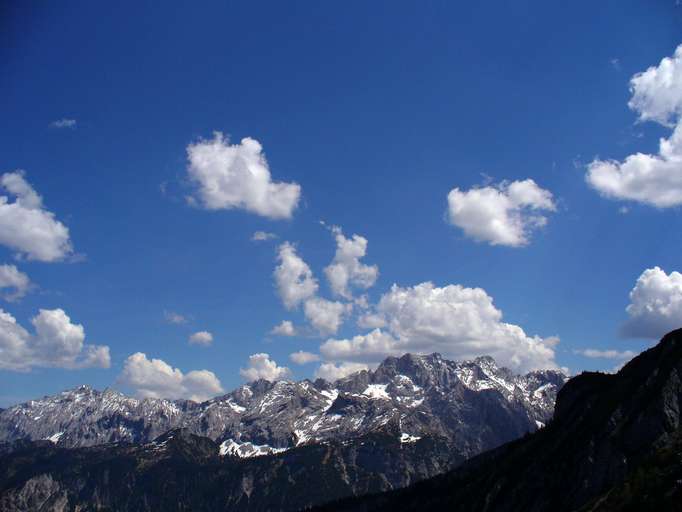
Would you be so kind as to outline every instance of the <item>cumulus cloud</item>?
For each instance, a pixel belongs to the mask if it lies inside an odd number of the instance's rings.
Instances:
[[[677,118],[682,112],[682,44],[676,48],[673,56],[663,58],[658,66],[653,66],[644,71],[633,76],[630,83],[632,96],[628,104],[631,109],[638,112],[640,120],[645,121],[650,120],[669,126],[676,124]]]
[[[51,367],[72,369],[92,367],[108,368],[110,364],[109,346],[84,344],[85,333],[82,325],[74,324],[62,309],[42,310],[31,320],[36,334],[30,333],[18,323],[12,315],[0,309],[0,368],[15,371],[28,371],[35,367]]]
[[[622,331],[625,336],[637,338],[643,338],[658,339],[670,331],[682,327],[682,274],[674,271],[669,274],[657,266],[646,270],[639,276],[634,287],[629,294],[630,302],[626,309],[629,318],[623,326]]]
[[[358,307],[358,308],[362,310],[366,310],[370,307],[369,300],[367,294],[363,294],[359,296],[354,298],[353,299],[353,305]]]
[[[296,253],[296,249],[292,244],[285,242],[279,246],[277,259],[279,263],[276,267],[274,273],[275,284],[285,308],[291,310],[296,309],[302,302],[305,317],[312,327],[322,334],[335,334],[346,317],[352,310],[354,304],[328,300],[317,296],[319,285],[310,268],[304,260]],[[293,331],[293,323],[290,327],[291,322],[286,321],[273,329],[274,334],[291,335],[286,333]]]
[[[318,297],[314,297],[305,301],[304,308],[304,313],[307,320],[316,330],[322,334],[332,334],[336,333],[343,322],[345,317],[352,311],[352,305],[325,299]]]
[[[199,331],[194,333],[190,336],[188,340],[190,344],[196,345],[207,346],[211,345],[213,341],[213,336],[210,332],[206,331]]]
[[[256,140],[248,137],[243,139],[237,144],[230,144],[229,140],[219,132],[215,132],[213,140],[201,140],[187,146],[189,178],[196,184],[197,188],[195,200],[206,209],[242,209],[272,219],[290,219],[299,201],[301,189],[297,183],[272,182],[270,170],[260,143]]]
[[[176,312],[170,311],[164,311],[164,318],[168,323],[173,324],[179,325],[180,324],[184,324],[188,322],[188,319],[183,315]]]
[[[320,378],[329,382],[333,382],[357,372],[368,369],[368,365],[359,363],[348,362],[337,364],[327,362],[321,364],[315,372],[315,378]]]
[[[161,359],[148,359],[145,353],[137,352],[128,357],[125,361],[123,370],[118,379],[119,384],[133,388],[138,396],[145,398],[166,398],[173,399],[184,398],[199,402],[204,401],[223,392],[222,384],[213,372],[206,370],[199,370],[191,371],[185,374],[178,368],[174,368]]]
[[[271,334],[290,337],[296,335],[296,330],[292,322],[288,320],[284,320],[276,326],[271,330]]]
[[[63,118],[62,119],[56,120],[50,123],[50,127],[60,129],[68,128],[69,129],[75,129],[77,125],[77,121],[75,119]]]
[[[320,352],[325,359],[331,361],[348,361],[379,362],[391,355],[398,355],[409,351],[406,346],[400,344],[392,335],[377,328],[367,334],[354,336],[352,339],[330,339],[323,343],[320,348]]]
[[[355,234],[349,239],[344,236],[341,228],[335,226],[330,229],[335,237],[337,248],[333,261],[324,271],[333,293],[346,299],[352,299],[352,294],[350,290],[351,285],[363,289],[367,289],[374,285],[378,276],[378,266],[362,264],[359,260],[366,255],[368,242],[366,238]]]
[[[546,224],[548,219],[541,212],[557,210],[551,192],[541,188],[530,178],[522,181],[503,182],[498,185],[475,188],[465,191],[455,188],[448,193],[448,211],[450,223],[462,229],[466,235],[480,242],[486,242],[492,245],[503,245],[513,247],[519,247],[528,245],[532,231]]]
[[[18,270],[16,266],[4,264],[0,266],[0,289],[9,289],[12,291],[8,291],[2,295],[4,299],[11,302],[20,299],[26,295],[32,286],[30,279],[26,274]]]
[[[377,362],[390,355],[399,355],[406,352],[421,353],[438,352],[451,359],[469,359],[482,355],[491,355],[501,364],[518,371],[527,371],[535,369],[557,368],[553,346],[557,344],[559,339],[528,336],[520,326],[502,322],[502,312],[494,306],[492,298],[482,288],[467,288],[456,284],[438,288],[428,281],[417,286],[404,288],[394,285],[389,292],[383,295],[376,308],[376,314],[382,318],[386,326],[385,330],[377,329],[350,339],[331,339],[322,344],[320,351],[326,361]]]
[[[670,138],[660,140],[658,155],[638,153],[629,156],[622,162],[611,160],[595,160],[588,165],[587,182],[603,196],[610,199],[629,200],[651,205],[660,208],[672,207],[682,204],[682,124],[678,124]]]
[[[288,367],[279,367],[276,362],[270,358],[269,354],[265,353],[259,353],[249,356],[249,367],[240,369],[240,375],[248,381],[254,381],[260,379],[264,379],[273,382],[286,379],[291,373]]]
[[[0,178],[0,184],[10,195],[0,195],[0,244],[4,245],[15,251],[18,257],[25,257],[30,260],[49,262],[62,260],[72,253],[72,249],[68,228],[56,219],[54,214],[43,207],[42,199],[25,179],[24,172],[20,170],[3,174]],[[13,201],[9,200],[11,196],[15,197]]]
[[[320,356],[316,354],[310,352],[302,351],[298,351],[289,355],[290,360],[296,364],[301,365],[307,364],[312,362],[316,362],[320,360]]]
[[[372,329],[384,327],[386,323],[384,319],[381,315],[371,312],[366,312],[358,317],[357,321],[357,325],[361,328],[368,329]]]
[[[265,241],[278,238],[278,237],[279,236],[274,233],[261,231],[255,231],[251,237],[251,241]]]
[[[611,349],[605,350],[593,349],[587,348],[589,349],[576,350],[575,353],[582,355],[589,358],[620,359],[630,359],[636,356],[638,353],[630,350],[622,351],[615,350]]]
[[[633,76],[630,82],[632,96],[628,106],[637,113],[640,121],[653,121],[674,129],[670,138],[660,138],[658,154],[636,153],[628,156],[622,161],[596,159],[587,166],[586,182],[606,198],[621,200],[629,200],[651,205],[660,208],[672,207],[682,204],[682,123],[680,119],[682,112],[682,44],[676,50],[674,56],[664,58],[659,64]]]
[[[287,242],[285,242],[278,247],[278,258],[279,265],[275,268],[274,275],[276,285],[281,299],[285,307],[290,310],[298,307],[300,303],[314,296],[318,289],[318,282],[314,277],[310,268],[303,259],[299,257],[294,246]]]

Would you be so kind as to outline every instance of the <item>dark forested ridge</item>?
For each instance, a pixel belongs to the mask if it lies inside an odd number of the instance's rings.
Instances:
[[[453,451],[445,440],[424,439],[408,444],[401,444],[394,432],[374,433],[350,442],[303,446],[277,455],[248,458],[220,457],[218,444],[208,438],[192,434],[184,428],[168,432],[152,443],[144,445],[123,444],[76,448],[62,448],[48,441],[21,441],[0,446],[0,508],[3,512],[16,511],[114,510],[157,511],[182,510],[203,511],[226,510],[298,510],[314,504],[349,495],[370,493],[407,485],[426,476],[442,472],[462,461],[452,457]]]
[[[584,373],[570,380],[558,394],[554,420],[543,429],[470,460],[451,472],[416,484],[406,489],[333,503],[318,510],[330,511],[417,510],[444,510],[506,512],[519,511],[669,511],[682,509],[682,434],[679,414],[682,409],[682,329],[667,334],[658,345],[635,358],[616,374]]]

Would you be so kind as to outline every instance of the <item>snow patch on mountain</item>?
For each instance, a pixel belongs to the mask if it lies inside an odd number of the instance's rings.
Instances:
[[[274,448],[266,444],[264,445],[258,445],[248,442],[239,443],[232,439],[227,439],[220,444],[219,453],[222,456],[235,456],[241,458],[249,458],[275,454],[283,452],[287,450],[287,448]]]
[[[417,441],[422,438],[419,436],[414,436],[406,433],[402,433],[400,437],[400,441],[402,444],[409,443],[413,443]]]
[[[370,384],[363,392],[362,394],[369,397],[373,399],[379,399],[390,400],[391,398],[386,391],[387,385],[385,384]]]
[[[64,432],[59,432],[52,435],[45,439],[55,444],[57,444],[58,443],[60,438],[63,436]]]

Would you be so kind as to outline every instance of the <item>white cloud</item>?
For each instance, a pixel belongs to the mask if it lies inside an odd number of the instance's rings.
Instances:
[[[260,379],[264,379],[273,382],[285,379],[290,376],[290,370],[286,367],[281,367],[273,360],[271,360],[269,354],[265,353],[259,353],[249,356],[249,367],[240,369],[240,375],[248,381],[254,381]]]
[[[653,154],[636,153],[628,156],[622,161],[596,159],[587,166],[586,182],[603,196],[610,199],[635,201],[661,208],[673,207],[682,204],[682,123],[679,118],[682,114],[682,45],[680,45],[672,58],[664,58],[657,67],[651,67],[647,70],[632,77],[630,84],[632,96],[628,106],[639,114],[639,121],[654,121],[674,129],[670,138],[660,138],[658,154]]]
[[[271,330],[271,334],[290,337],[296,335],[296,330],[292,322],[288,320],[284,320],[276,326]]]
[[[363,289],[367,289],[374,285],[378,276],[378,266],[362,264],[359,260],[366,255],[368,241],[364,237],[354,234],[350,240],[344,236],[341,228],[335,226],[330,229],[335,236],[337,247],[334,259],[330,265],[326,267],[324,271],[334,294],[350,300],[352,296],[350,285]]]
[[[31,321],[35,330],[35,334],[31,334],[19,324],[12,315],[0,309],[0,368],[17,371],[27,371],[34,367],[52,367],[72,369],[92,367],[108,368],[110,364],[109,346],[84,344],[85,333],[82,325],[74,324],[62,309],[46,310],[42,309]]]
[[[75,129],[77,125],[77,121],[75,119],[63,118],[58,120],[57,120],[50,123],[50,127],[55,128],[62,129],[64,128]]]
[[[260,231],[255,231],[251,237],[251,241],[265,241],[275,239],[279,237],[275,233]]]
[[[364,310],[368,309],[370,307],[369,300],[367,294],[363,294],[359,296],[354,298],[353,299],[353,303],[355,307],[356,305],[359,309]]]
[[[16,251],[17,256],[39,261],[50,262],[61,260],[70,255],[72,251],[68,228],[55,219],[55,215],[51,212],[44,209],[41,198],[25,179],[23,170],[3,174],[0,178],[0,185],[16,199],[10,203],[10,196],[0,195],[0,243]]]
[[[521,181],[503,182],[496,186],[486,186],[465,191],[455,188],[448,193],[448,205],[449,221],[463,230],[466,235],[476,240],[494,245],[502,245],[516,247],[527,245],[532,231],[546,224],[547,219],[540,211],[556,211],[551,192],[541,188],[531,179]]]
[[[593,349],[587,348],[589,349],[577,350],[574,352],[589,358],[619,359],[630,359],[636,356],[639,353],[629,350],[624,351],[612,350],[613,349],[605,350]]]
[[[368,329],[383,328],[386,324],[384,318],[380,315],[372,312],[368,312],[358,317],[357,324],[360,328]]]
[[[316,362],[320,360],[320,356],[316,354],[304,351],[298,351],[289,355],[290,360],[296,364],[302,365],[307,364],[312,362]]]
[[[24,273],[18,270],[16,266],[4,264],[0,266],[0,289],[4,289],[9,288],[14,290],[6,293],[1,297],[10,302],[20,299],[26,295],[32,286],[29,277]]]
[[[655,155],[637,153],[629,156],[622,162],[611,160],[595,160],[589,164],[586,176],[587,183],[608,199],[629,200],[651,205],[660,208],[672,207],[682,204],[682,124],[678,124],[670,138],[660,140],[659,153]]]
[[[176,312],[170,311],[164,311],[164,317],[167,322],[173,324],[184,324],[188,322],[188,319],[183,315]]]
[[[180,369],[172,367],[160,359],[148,359],[145,353],[137,352],[126,359],[123,370],[118,379],[120,384],[133,388],[138,396],[146,398],[167,398],[172,399],[185,398],[200,402],[224,392],[219,380],[214,373],[207,370],[197,370],[184,374]]]
[[[346,362],[341,364],[326,363],[322,363],[316,371],[315,374],[315,378],[320,378],[329,382],[333,382],[340,379],[357,372],[368,369],[368,365],[359,363]]]
[[[278,259],[279,265],[275,268],[274,275],[276,285],[281,299],[285,307],[290,310],[295,308],[302,302],[315,295],[318,289],[318,284],[309,266],[297,255],[295,247],[287,242],[285,242],[278,247]]]
[[[208,346],[212,344],[213,340],[213,336],[210,332],[206,331],[199,331],[192,334],[189,338],[189,343],[197,345]]]
[[[633,76],[630,83],[632,97],[628,104],[631,109],[639,113],[640,120],[645,121],[649,120],[670,126],[676,124],[676,117],[682,114],[682,45],[678,45],[673,57],[664,57],[657,67],[652,66],[645,71]]]
[[[675,271],[668,274],[657,266],[646,270],[639,276],[634,287],[629,294],[630,303],[625,310],[630,317],[623,327],[623,334],[630,337],[658,339],[670,331],[682,327],[682,274]]]
[[[391,355],[400,355],[405,352],[409,351],[406,347],[401,345],[392,335],[377,328],[367,334],[354,336],[352,339],[330,339],[323,343],[320,348],[320,352],[326,360],[335,361],[350,361],[355,360],[369,362],[379,362]]]
[[[304,308],[304,313],[306,318],[311,325],[322,334],[332,334],[336,333],[343,322],[345,316],[351,312],[352,308],[352,304],[346,304],[317,297],[314,297],[305,301]]]
[[[450,285],[440,288],[427,281],[414,287],[404,288],[394,285],[389,292],[383,295],[376,309],[386,324],[386,331],[376,329],[367,334],[348,339],[326,341],[320,348],[321,355],[328,361],[377,362],[390,355],[398,355],[406,352],[421,353],[438,352],[449,358],[460,360],[473,358],[482,355],[491,355],[501,364],[518,371],[557,367],[553,348],[558,342],[558,338],[529,337],[520,326],[502,322],[502,313],[493,304],[492,298],[482,288],[468,288],[457,285]]]
[[[304,304],[304,315],[313,328],[323,334],[331,334],[336,333],[347,315],[351,312],[353,307],[352,303],[345,304],[340,302],[329,300],[316,296],[319,286],[310,268],[303,259],[299,257],[294,246],[287,241],[279,246],[277,259],[279,263],[276,267],[274,273],[275,283],[280,297],[285,307],[290,310],[295,309],[302,303]],[[272,333],[288,335],[289,327],[286,321],[273,329]]]
[[[211,210],[224,209],[242,209],[272,219],[290,219],[299,201],[301,189],[297,183],[272,182],[268,164],[263,153],[261,144],[257,140],[246,137],[238,144],[232,144],[219,132],[215,132],[213,140],[201,140],[188,146],[187,150],[189,163],[188,170],[189,177],[197,186],[197,201],[204,207]]]

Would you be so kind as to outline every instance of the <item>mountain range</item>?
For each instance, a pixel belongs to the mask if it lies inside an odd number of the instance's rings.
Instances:
[[[332,383],[323,380],[294,382],[280,381],[274,383],[263,380],[244,385],[227,394],[202,403],[187,400],[141,399],[129,397],[109,388],[101,392],[85,386],[8,408],[0,413],[0,441],[31,440],[50,440],[63,447],[92,446],[116,442],[147,443],[171,429],[182,428],[220,443],[224,452],[244,456],[274,453],[306,444],[347,439],[373,432],[390,423],[399,424],[402,432],[411,439],[427,436],[445,438],[455,443],[457,451],[465,458],[534,430],[551,418],[556,393],[567,379],[561,372],[539,371],[520,376],[498,366],[491,357],[483,357],[467,362],[447,361],[437,354],[422,356],[408,354],[400,358],[388,358],[374,371],[362,371]]]
[[[407,355],[385,359],[374,371],[363,371],[331,383],[324,381],[279,382],[257,381],[206,402],[129,397],[113,390],[97,391],[86,386],[8,408],[0,413],[0,509],[5,510],[188,510],[296,510],[336,499],[399,488],[452,469],[469,458],[545,426],[552,416],[556,395],[568,378],[560,372],[548,370],[519,375],[498,366],[490,356],[464,362],[449,361],[438,355]]]

